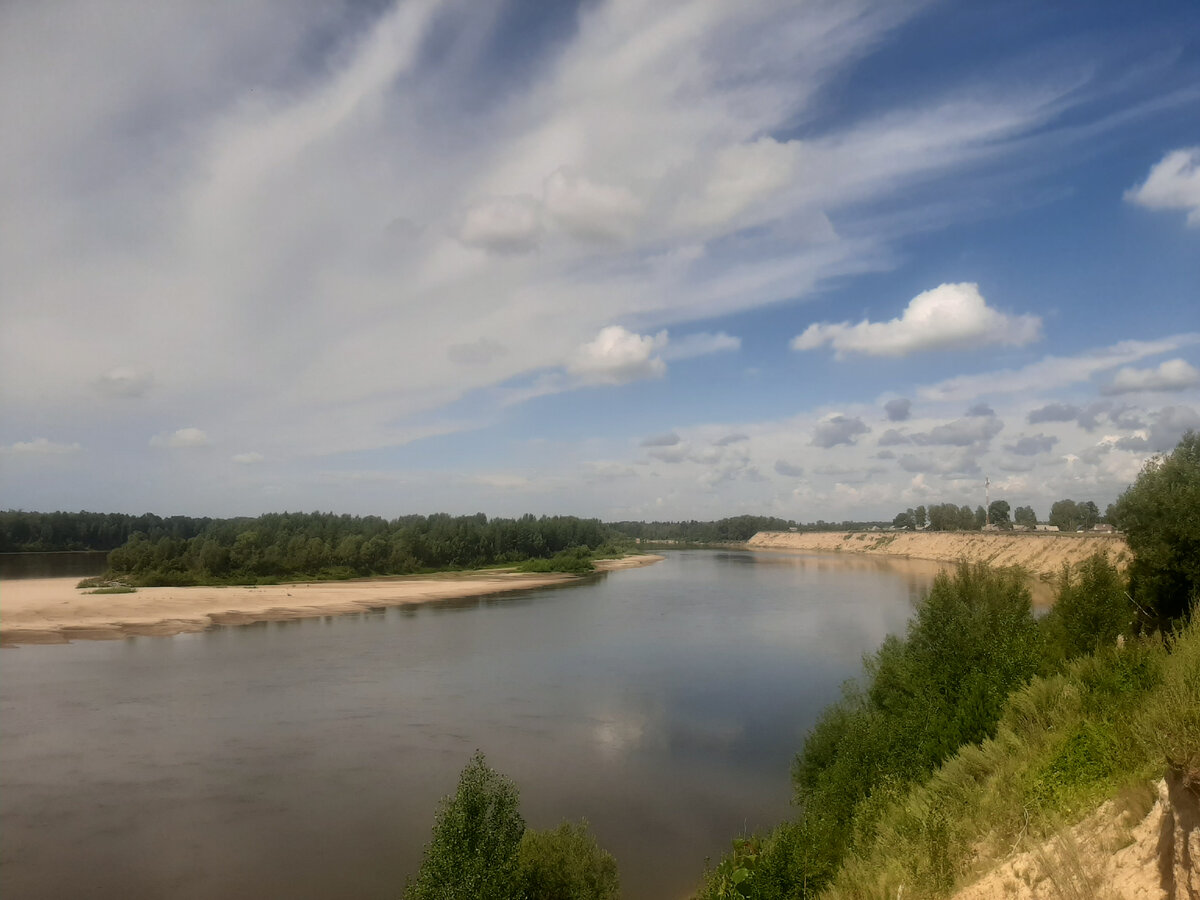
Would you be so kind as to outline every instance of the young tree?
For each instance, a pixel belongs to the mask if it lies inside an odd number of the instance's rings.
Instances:
[[[1031,506],[1022,506],[1015,509],[1013,516],[1015,524],[1031,528],[1036,527],[1037,523],[1037,518],[1035,513]]]
[[[519,872],[519,849],[526,825],[519,811],[519,796],[516,786],[508,779],[489,767],[482,753],[477,751],[461,775],[455,795],[443,799],[438,810],[430,843],[426,846],[416,880],[408,885],[405,896],[410,900],[517,900],[521,895]]]
[[[914,512],[914,524],[919,529],[925,529],[927,522],[927,513],[925,505],[919,505]]]
[[[1159,627],[1165,628],[1173,621],[1187,617],[1193,602],[1200,598],[1200,433],[1189,431],[1170,454],[1149,460],[1136,480],[1118,499],[1115,513],[1135,558],[1130,570],[1134,598],[1156,618]]]
[[[519,856],[523,900],[615,900],[619,895],[619,878],[616,862],[612,855],[600,847],[584,821],[578,824],[564,822],[557,829],[541,831],[526,831],[520,843]]]

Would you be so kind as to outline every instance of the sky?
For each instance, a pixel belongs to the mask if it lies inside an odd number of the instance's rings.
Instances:
[[[805,521],[885,518],[924,503],[981,504],[985,491],[1046,516],[1057,498],[1112,502],[1151,457],[1200,424],[1200,4],[1183,2],[871,2],[867,0],[592,0],[588,2],[255,0],[153,4],[64,0],[0,5],[0,443],[0,508],[231,516],[300,509],[394,516],[411,513],[568,514],[618,519],[707,519],[751,513]]]

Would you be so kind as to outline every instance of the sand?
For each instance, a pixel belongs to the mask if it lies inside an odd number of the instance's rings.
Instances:
[[[12,580],[0,584],[0,646],[70,642],[76,639],[112,639],[142,635],[166,635],[202,631],[215,625],[233,625],[362,612],[372,609],[470,597],[556,585],[578,580],[578,576],[557,573],[535,574],[492,570],[427,576],[401,576],[333,582],[300,583],[250,587],[152,587],[125,594],[94,594],[77,588],[78,577]],[[648,565],[664,558],[658,555],[648,554],[596,562],[596,571],[605,572]]]
[[[746,543],[752,549],[798,550],[816,552],[853,552],[950,562],[964,560],[1002,565],[1021,565],[1036,577],[1049,578],[1059,575],[1064,564],[1076,565],[1097,552],[1105,552],[1118,567],[1126,566],[1132,556],[1122,535],[991,532],[817,532],[813,533],[759,532]]]

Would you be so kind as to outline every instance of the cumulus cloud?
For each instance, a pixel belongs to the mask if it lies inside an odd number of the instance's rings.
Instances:
[[[535,249],[540,239],[542,227],[539,208],[531,197],[500,197],[481,202],[466,210],[456,236],[464,245],[503,254],[528,252]]]
[[[1143,183],[1127,191],[1125,195],[1126,200],[1154,210],[1183,210],[1187,212],[1187,224],[1191,226],[1200,225],[1200,146],[1171,151],[1161,161],[1154,165]]]
[[[664,359],[670,361],[682,360],[716,353],[736,351],[741,348],[741,338],[721,332],[713,333],[699,332],[676,338],[671,338],[661,354]]]
[[[1058,437],[1048,436],[1039,433],[1033,436],[1020,436],[1014,444],[1005,446],[1008,451],[1020,456],[1032,456],[1050,451],[1058,441]]]
[[[895,398],[884,404],[884,410],[889,421],[898,422],[904,421],[910,418],[912,404],[910,400],[903,398]]]
[[[673,431],[662,434],[645,437],[640,443],[641,447],[667,447],[677,445],[681,443],[681,439],[679,435]]]
[[[1159,452],[1167,452],[1174,448],[1185,432],[1189,430],[1200,430],[1200,413],[1188,406],[1169,406],[1160,410],[1154,415],[1148,438],[1150,449]]]
[[[748,441],[750,437],[743,433],[731,433],[721,437],[713,442],[714,446],[723,447],[733,444]]]
[[[854,444],[858,435],[869,433],[870,429],[860,418],[850,417],[839,414],[834,414],[823,419],[815,427],[811,443],[815,446],[823,448],[828,448],[841,444]]]
[[[1122,368],[1115,375],[1110,383],[1103,388],[1103,393],[1112,395],[1133,392],[1154,391],[1177,391],[1193,387],[1200,383],[1200,372],[1181,357],[1162,362],[1157,368],[1140,369],[1129,367]]]
[[[989,307],[975,283],[941,284],[913,298],[900,317],[884,322],[863,321],[853,325],[848,322],[837,324],[813,323],[790,344],[794,350],[811,350],[830,343],[840,359],[850,352],[878,356],[905,356],[916,352],[944,349],[961,349],[993,344],[1021,346],[1034,342],[1040,337],[1041,321],[1039,317],[1028,315],[1011,316]]]
[[[980,467],[973,457],[966,453],[949,456],[904,454],[898,462],[900,468],[909,473],[939,474],[951,476],[974,475],[980,473]]]
[[[185,427],[170,433],[155,434],[150,440],[150,446],[161,448],[186,448],[206,446],[211,442],[203,430],[193,427]]]
[[[1049,422],[1067,422],[1076,419],[1080,413],[1080,408],[1072,404],[1062,403],[1051,403],[1028,412],[1026,419],[1028,424],[1037,424]]]
[[[880,436],[877,442],[879,446],[893,446],[907,443],[911,443],[911,438],[898,429],[886,429]]]
[[[666,365],[659,353],[668,343],[667,333],[663,331],[653,336],[633,333],[620,326],[609,326],[602,329],[594,340],[579,347],[568,367],[569,371],[587,383],[604,384],[622,384],[639,379],[660,377],[666,373]]]
[[[643,204],[633,192],[626,187],[598,182],[564,167],[553,173],[545,182],[545,208],[557,224],[576,237],[585,240],[614,241],[631,237],[644,208]]]
[[[29,441],[19,441],[9,445],[0,445],[0,453],[26,457],[67,455],[79,452],[82,448],[78,442],[69,443],[55,442],[43,437],[39,437]]]
[[[97,378],[94,383],[97,389],[108,396],[130,398],[143,396],[151,387],[153,380],[150,372],[126,366],[118,366],[109,370]]]
[[[232,460],[238,464],[249,465],[261,462],[265,459],[264,455],[255,451],[251,451],[233,455]]]
[[[973,405],[966,411],[966,416],[971,417],[988,417],[996,415],[994,409],[986,403],[981,402]]]
[[[798,478],[803,476],[805,471],[802,466],[796,465],[781,459],[777,459],[774,464],[774,469],[776,473],[786,477]]]
[[[937,426],[926,432],[914,433],[910,438],[915,444],[925,445],[968,446],[975,444],[986,444],[1003,429],[1003,423],[992,417],[985,418],[978,417],[957,420]]]

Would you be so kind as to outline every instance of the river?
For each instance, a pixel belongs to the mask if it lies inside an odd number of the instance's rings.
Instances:
[[[335,617],[214,629],[200,634],[18,648],[0,653],[0,865],[6,898],[55,896],[213,898],[274,896],[396,898],[418,865],[439,797],[449,793],[476,747],[517,783],[531,828],[584,817],[618,862],[626,900],[684,898],[734,835],[774,824],[789,814],[789,763],[816,717],[887,633],[901,630],[938,564],[864,557],[721,551],[673,551],[660,564],[588,579],[566,587]]]

